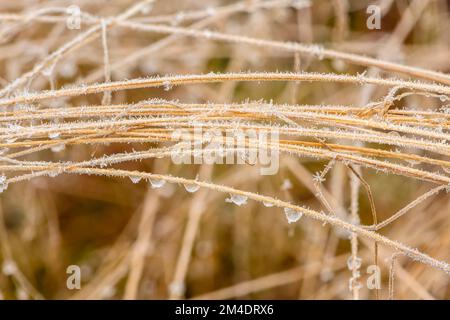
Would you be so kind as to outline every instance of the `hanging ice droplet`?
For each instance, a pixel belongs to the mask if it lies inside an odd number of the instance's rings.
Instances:
[[[189,184],[184,184],[184,186],[187,192],[192,193],[194,193],[199,190],[200,186],[192,183],[187,183]]]
[[[140,182],[142,178],[139,176],[130,176],[130,180],[135,184],[136,184]]]
[[[0,178],[0,193],[1,193],[7,189],[8,185],[7,181],[7,177],[5,175],[1,175]]]
[[[390,136],[395,138],[397,137],[401,137],[401,134],[399,132],[395,131],[391,131],[387,134]]]
[[[51,151],[56,153],[57,152],[63,151],[65,148],[65,144],[58,144],[56,145],[55,145],[51,147]]]
[[[169,81],[164,81],[163,84],[164,90],[167,91],[171,90],[173,88],[173,84]]]
[[[263,202],[263,205],[266,207],[272,207],[275,205],[273,203],[269,202]]]
[[[60,133],[58,132],[52,132],[48,134],[48,137],[51,139],[55,139],[59,137],[60,135]]]
[[[166,182],[165,180],[158,180],[150,179],[150,184],[152,189],[156,189],[160,188],[164,186]]]
[[[362,288],[362,284],[359,282],[357,277],[353,277],[349,279],[349,290],[351,291],[356,290],[360,290]]]
[[[230,197],[224,200],[227,202],[236,204],[237,206],[241,206],[246,204],[247,202],[248,197],[246,196],[235,194],[230,194]]]
[[[297,211],[291,208],[284,208],[284,212],[288,221],[288,223],[293,223],[298,221],[302,217],[303,213],[299,211]]]
[[[350,256],[347,261],[347,266],[349,270],[358,269],[360,268],[362,263],[362,259],[358,257],[356,257]]]
[[[449,98],[445,95],[440,95],[439,99],[440,99],[441,102],[444,102]]]

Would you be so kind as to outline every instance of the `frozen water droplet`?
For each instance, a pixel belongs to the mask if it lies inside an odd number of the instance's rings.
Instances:
[[[303,213],[295,210],[291,208],[284,208],[284,212],[288,221],[288,223],[293,223],[298,221],[302,217]]]
[[[58,132],[51,132],[53,133],[49,133],[48,136],[50,139],[55,139],[59,137],[60,135],[60,133]]]
[[[263,205],[266,207],[272,207],[275,205],[273,203],[269,202],[263,202]]]
[[[246,196],[235,194],[230,194],[230,198],[225,199],[226,202],[233,203],[237,205],[237,206],[241,206],[246,204],[247,202],[248,197]]]
[[[336,236],[342,239],[349,239],[349,238],[351,234],[352,233],[347,230],[342,228],[336,227],[338,228],[333,228],[333,230]]]
[[[358,269],[360,268],[362,263],[362,259],[358,257],[355,257],[353,260],[353,256],[350,256],[347,261],[347,266],[349,270]]]
[[[158,180],[150,179],[151,188],[153,189],[157,189],[163,187],[165,185],[166,181],[164,180]]]
[[[192,193],[194,193],[199,190],[200,186],[192,183],[188,183],[190,184],[184,184],[184,186],[187,192]]]
[[[167,91],[171,90],[173,88],[173,84],[169,81],[164,81],[163,84],[164,90]]]
[[[57,152],[63,151],[65,148],[65,144],[58,144],[56,145],[55,145],[51,147],[51,151],[56,153]]]
[[[136,184],[140,182],[142,178],[139,176],[130,176],[130,180],[135,184]]]
[[[396,137],[401,137],[400,133],[396,131],[391,131],[387,134],[389,134],[389,136]]]
[[[448,97],[445,95],[440,95],[439,99],[440,99],[441,102],[443,102],[447,101]]]
[[[358,281],[358,277],[353,277],[349,279],[349,290],[352,291],[355,289],[358,290],[362,288],[362,284]]]

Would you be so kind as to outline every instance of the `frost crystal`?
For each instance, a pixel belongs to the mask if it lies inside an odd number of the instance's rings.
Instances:
[[[130,176],[130,180],[135,184],[139,183],[141,181],[141,177],[139,176]]]
[[[0,193],[1,193],[7,189],[8,185],[7,181],[7,177],[5,175],[1,175],[0,178]]]
[[[171,90],[173,88],[173,84],[169,81],[164,81],[163,84],[164,90],[167,91]]]
[[[313,178],[312,176],[314,182],[319,183],[321,183],[325,181],[325,180],[324,176],[323,178],[320,172],[316,172],[313,176]]]

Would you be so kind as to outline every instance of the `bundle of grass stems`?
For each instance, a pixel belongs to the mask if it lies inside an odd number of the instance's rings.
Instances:
[[[442,0],[382,0],[375,3],[381,14],[381,28],[372,30],[366,23],[370,1],[342,0],[325,1],[283,0],[192,1],[188,0],[164,1],[6,0],[0,3],[0,266],[0,299],[449,299],[449,289],[450,135],[450,79],[449,2]],[[243,160],[239,164],[173,163],[173,152],[183,143],[196,144],[200,138],[193,133],[198,128],[223,132],[242,130],[266,133],[278,132],[279,140],[269,143],[266,151],[279,154],[279,168],[275,174],[262,176],[260,164]],[[225,156],[259,148],[257,139],[248,138],[214,151]],[[69,266],[78,266],[82,272],[79,288],[69,288],[67,279]],[[67,7],[79,7],[80,28],[69,28]],[[200,156],[186,149],[181,156]],[[173,136],[182,129],[183,136]]]

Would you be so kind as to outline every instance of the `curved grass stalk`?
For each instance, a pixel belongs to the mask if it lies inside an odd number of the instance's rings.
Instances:
[[[404,215],[411,209],[422,203],[427,199],[443,190],[447,190],[450,188],[447,186],[439,186],[434,188],[433,188],[427,192],[420,196],[403,208],[387,219],[377,224],[370,226],[364,227],[369,230],[377,231],[395,221]]]
[[[145,78],[88,85],[71,88],[65,88],[61,89],[28,94],[0,100],[0,107],[10,106],[8,105],[31,103],[56,98],[71,97],[89,94],[101,93],[105,91],[111,91],[158,87],[180,85],[206,83],[213,83],[227,81],[250,81],[254,82],[269,81],[306,81],[315,82],[319,81],[358,84],[371,84],[392,87],[403,87],[413,90],[426,91],[450,95],[450,87],[441,85],[424,83],[415,81],[406,81],[398,79],[386,79],[370,77],[359,75],[358,76],[334,74],[310,73],[283,73],[277,72],[271,73],[238,73],[187,75],[168,76],[156,78]]]
[[[293,210],[301,212],[308,217],[357,234],[361,236],[377,242],[382,245],[401,252],[405,255],[414,260],[438,269],[450,275],[450,265],[445,262],[437,260],[417,250],[400,243],[392,240],[372,231],[363,228],[363,227],[346,222],[334,216],[331,216],[277,199],[271,197],[216,184],[197,180],[158,174],[112,169],[84,168],[73,168],[67,169],[66,173],[89,175],[94,175],[125,178],[138,177],[145,180],[152,179],[164,180],[170,183],[187,184],[193,184],[219,192],[244,196],[248,198],[261,203],[263,202],[270,203],[279,208],[289,208]],[[18,181],[15,177],[7,180],[8,183],[13,183]],[[34,178],[31,174],[29,178]]]
[[[145,25],[128,21],[119,22],[120,26],[128,27],[134,30],[143,31],[148,31],[167,34],[174,34],[220,41],[238,44],[246,44],[266,48],[270,48],[293,52],[298,52],[304,54],[313,56],[319,59],[329,58],[332,59],[339,59],[354,64],[379,68],[390,72],[399,73],[448,85],[450,85],[450,76],[439,72],[399,64],[355,54],[347,53],[329,49],[325,49],[317,45],[309,45],[298,43],[259,39],[245,36],[227,34],[208,30],[200,31],[187,28],[147,24]]]
[[[378,171],[383,171],[415,178],[420,180],[431,181],[435,183],[446,185],[450,185],[450,177],[445,176],[440,174],[413,168],[402,165],[356,155],[344,153],[340,153],[333,150],[316,148],[307,146],[294,146],[290,148],[283,148],[283,145],[274,146],[269,144],[269,147],[276,151],[283,151],[300,156],[305,156],[320,159],[325,159],[330,160],[339,157],[342,161],[362,165],[365,167],[374,169]],[[254,143],[252,141],[248,141],[250,147],[258,148],[258,142]],[[182,135],[185,140],[194,139],[190,136]],[[130,142],[130,138],[125,138],[122,140],[125,144]],[[50,141],[51,144],[59,144],[62,142],[54,141]],[[109,140],[101,139],[102,142],[106,142]],[[167,141],[172,139],[167,135]],[[96,136],[101,135],[101,133],[97,133]],[[80,140],[82,138],[74,138]],[[43,148],[41,145],[39,148]]]

